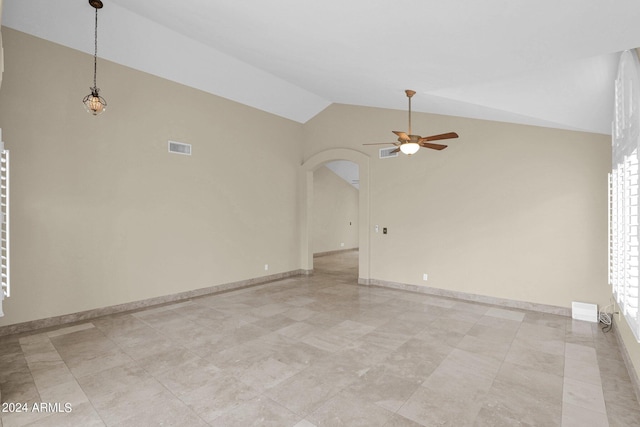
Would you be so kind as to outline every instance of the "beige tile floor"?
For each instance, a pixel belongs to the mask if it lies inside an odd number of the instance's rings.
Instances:
[[[172,426],[444,426],[640,426],[640,406],[635,399],[614,335],[602,333],[595,325],[562,317],[453,300],[395,290],[356,286],[356,252],[316,258],[316,274],[130,313],[104,317],[76,325],[0,339],[0,387],[3,402],[27,403],[28,413],[1,413],[1,426]],[[33,412],[35,402],[60,403],[62,412]],[[64,413],[64,403],[70,403],[72,412]]]

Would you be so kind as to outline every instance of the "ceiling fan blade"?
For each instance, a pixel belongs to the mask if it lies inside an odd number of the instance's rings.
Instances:
[[[397,148],[393,150],[388,153],[389,154],[394,154],[400,151],[400,148]]]
[[[396,142],[387,142],[383,143],[365,143],[361,145],[389,145],[389,144],[398,146],[400,144]]]
[[[446,146],[448,145],[434,144],[425,142],[421,142],[418,144],[422,147],[428,148],[436,150],[442,150],[448,147]]]
[[[450,133],[438,134],[440,135],[435,135],[424,137],[420,139],[421,142],[430,141],[440,140],[447,139],[458,138],[458,134],[454,132],[448,132]]]
[[[410,139],[409,134],[408,136],[406,132],[398,131],[391,131],[395,134],[402,140],[408,140]]]

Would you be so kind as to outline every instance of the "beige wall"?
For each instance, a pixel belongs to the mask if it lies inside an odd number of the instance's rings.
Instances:
[[[610,141],[608,136],[434,115],[414,114],[413,130],[426,135],[456,130],[461,138],[449,142],[450,148],[441,152],[422,150],[414,156],[381,160],[377,158],[377,147],[363,147],[361,143],[394,140],[390,130],[406,127],[406,112],[340,105],[333,105],[305,125],[305,158],[340,144],[366,152],[371,156],[371,278],[564,307],[569,307],[573,300],[607,304],[610,290],[607,284],[607,173],[610,163]],[[372,231],[376,224],[389,230],[388,235]],[[423,272],[430,276],[427,282],[422,281]]]
[[[358,248],[358,191],[352,186],[326,167],[322,167],[314,170],[313,207],[312,214],[313,222],[312,243],[313,253],[319,253],[345,249]]]
[[[297,233],[297,174],[301,159],[301,125],[206,93],[100,60],[98,64],[98,84],[109,105],[105,114],[95,118],[84,111],[81,101],[92,82],[92,57],[3,27],[6,67],[0,98],[0,125],[7,148],[11,149],[12,215],[12,297],[4,303],[5,317],[0,320],[0,326],[159,296],[299,269],[299,255]],[[193,144],[193,157],[166,153],[169,139]]]

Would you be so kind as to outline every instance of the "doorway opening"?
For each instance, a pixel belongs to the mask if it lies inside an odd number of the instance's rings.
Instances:
[[[334,160],[326,163],[314,171],[314,186],[313,190],[311,244],[314,260],[314,271],[327,273],[340,272],[347,277],[352,277],[357,281],[358,241],[359,169],[356,163],[346,160]]]
[[[348,149],[333,149],[318,153],[311,157],[301,166],[301,189],[300,224],[301,246],[301,261],[302,269],[310,273],[314,267],[314,180],[315,171],[334,161],[348,161],[357,165],[358,169],[357,215],[358,283],[363,284],[369,284],[370,275],[369,246],[369,156],[357,151]]]

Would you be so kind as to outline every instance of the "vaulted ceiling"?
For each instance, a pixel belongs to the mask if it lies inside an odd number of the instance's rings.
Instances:
[[[303,123],[333,103],[400,109],[406,109],[405,89],[417,90],[412,109],[418,111],[610,134],[615,77],[619,52],[640,46],[640,3],[636,0],[540,0],[533,2],[506,0],[467,1],[401,0],[310,0],[237,1],[220,0],[105,0],[99,15],[99,57],[175,81]],[[93,8],[84,0],[9,0],[5,2],[1,24],[93,55]]]

